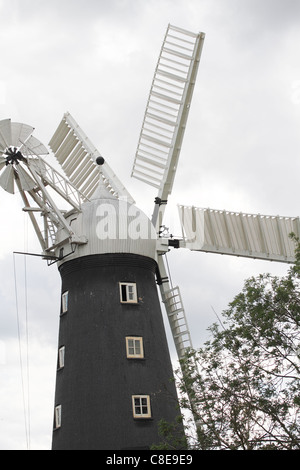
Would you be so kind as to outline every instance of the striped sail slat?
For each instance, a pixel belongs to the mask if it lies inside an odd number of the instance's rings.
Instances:
[[[96,159],[102,156],[82,130],[72,116],[68,113],[66,113],[49,143],[50,147],[62,168],[72,184],[84,195],[86,199],[89,199],[95,191],[99,183],[100,177],[100,168],[96,163]],[[101,167],[101,172],[105,179],[105,183],[108,189],[118,197],[125,199],[133,204],[134,200],[106,162]]]
[[[159,189],[158,197],[166,199],[171,192],[173,184],[183,136],[187,120],[193,90],[196,78],[204,37],[203,33],[197,34],[169,25],[165,36],[155,72],[147,104],[132,172],[133,177]]]
[[[290,236],[293,232],[298,238],[300,235],[300,222],[299,217],[293,217],[271,216],[256,214],[249,214],[232,212],[221,210],[217,210],[197,208],[193,206],[179,206],[179,213],[181,225],[183,233],[183,240],[182,245],[191,250],[225,254],[291,263],[295,261],[295,244]]]

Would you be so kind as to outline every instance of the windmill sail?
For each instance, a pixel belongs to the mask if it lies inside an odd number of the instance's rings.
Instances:
[[[6,164],[6,158],[1,156],[0,157],[0,171]]]
[[[27,140],[34,130],[32,126],[21,123],[17,123],[13,122],[11,124],[11,140],[9,144],[10,145],[18,147],[24,142]]]
[[[29,191],[33,189],[37,186],[37,184],[22,167],[21,165],[18,165],[17,171],[19,180],[20,180],[21,187],[23,191]]]
[[[187,351],[188,350],[193,348],[190,333],[179,287],[177,286],[173,287],[168,276],[163,256],[158,256],[158,263],[161,280],[159,284],[162,300],[165,307],[177,354],[179,359],[182,359]]]
[[[180,291],[178,286],[167,289],[161,289],[162,299],[165,306],[176,349],[179,360],[183,358],[188,349],[193,349],[192,344],[190,332],[188,326],[184,308],[183,305]]]
[[[65,113],[62,120],[52,138],[49,144],[59,163],[72,184],[88,199],[94,192],[98,185],[100,176],[99,167],[96,163],[97,158],[102,156],[73,118],[69,113]],[[119,198],[123,198],[134,204],[134,200],[121,182],[106,162],[101,167],[101,171],[105,178],[107,189],[115,193]]]
[[[140,135],[132,173],[133,177],[159,189],[158,197],[165,201],[171,193],[189,111],[204,39],[204,33],[197,34],[169,25],[164,40],[152,84]]]
[[[10,146],[11,144],[12,137],[11,136],[11,121],[10,119],[0,120],[0,152],[4,152],[6,148]]]
[[[0,186],[6,191],[12,194],[14,194],[14,169],[12,165],[8,165],[3,172],[0,177]]]
[[[21,123],[11,122],[11,119],[7,119],[0,121],[0,152],[4,152],[6,148],[11,146],[20,147],[22,143],[27,140],[34,130],[32,126]]]
[[[49,153],[46,147],[35,137],[31,135],[26,141],[26,142],[21,145],[20,151],[26,153],[24,154],[33,155],[46,155]],[[24,142],[23,139],[22,142]]]
[[[295,245],[289,234],[293,233],[299,237],[300,233],[300,221],[298,217],[265,216],[267,215],[238,213],[221,210],[204,209],[180,205],[179,210],[180,221],[183,233],[183,241],[180,245],[191,250],[232,255],[274,261],[291,263],[295,261]]]

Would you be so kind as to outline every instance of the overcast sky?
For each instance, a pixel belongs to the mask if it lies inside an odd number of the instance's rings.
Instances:
[[[0,0],[0,40],[1,62],[0,89],[0,120],[7,118],[35,126],[34,135],[47,145],[65,112],[70,111],[146,213],[151,216],[155,192],[130,176],[144,111],[160,48],[168,23],[196,32],[203,31],[206,35],[197,82],[169,210],[168,222],[173,233],[178,229],[176,205],[181,204],[261,214],[299,216],[298,196],[300,165],[300,56],[300,1],[294,0]],[[0,191],[0,449],[23,449],[27,448],[18,344],[13,259],[12,251],[40,251],[18,197]],[[56,266],[49,268],[40,258],[26,258],[29,338],[30,449],[49,449],[51,445],[60,291],[60,281]],[[173,283],[180,286],[195,348],[200,347],[208,336],[207,327],[217,320],[213,308],[219,315],[242,287],[245,278],[266,271],[276,274],[285,274],[286,265],[178,250],[168,254]],[[25,346],[25,258],[15,255],[19,312],[27,411],[27,378]],[[175,359],[174,349],[170,340],[171,355]]]

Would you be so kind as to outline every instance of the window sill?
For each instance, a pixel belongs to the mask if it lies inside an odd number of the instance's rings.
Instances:
[[[150,417],[133,417],[133,420],[138,422],[141,421],[153,421],[153,417],[152,416]]]
[[[125,357],[130,361],[135,361],[133,360],[140,361],[144,361],[147,359],[144,357],[127,357],[129,356]]]

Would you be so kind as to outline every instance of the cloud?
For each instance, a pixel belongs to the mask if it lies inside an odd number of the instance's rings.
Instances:
[[[288,0],[284,2],[280,0],[268,0],[261,2],[258,0],[253,0],[255,1],[240,3],[242,2],[235,1],[236,13],[241,13],[244,28],[247,29],[247,25],[253,31],[264,31],[267,33],[272,32],[277,34],[287,29],[297,25],[300,12],[300,6],[298,0]],[[248,23],[245,21],[248,17]]]

